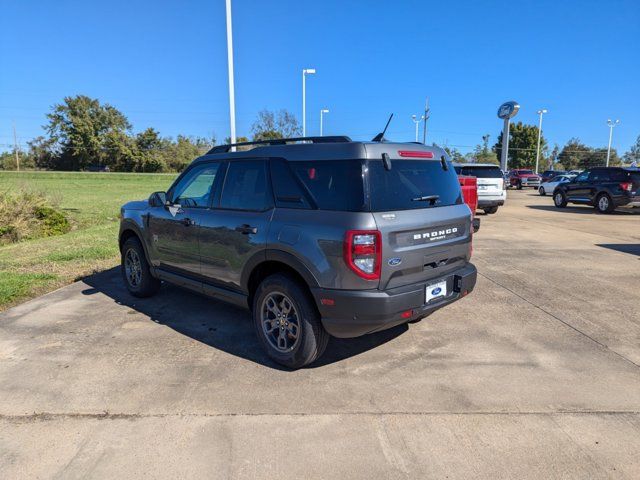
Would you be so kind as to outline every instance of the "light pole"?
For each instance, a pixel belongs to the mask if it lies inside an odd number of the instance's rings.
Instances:
[[[415,126],[415,140],[416,144],[418,141],[418,137],[419,125],[421,121],[425,120],[425,115],[422,115],[419,119],[416,115],[412,115],[412,121],[414,122]]]
[[[231,0],[226,0],[226,21],[227,37],[228,69],[229,97],[230,119],[230,144],[236,144],[235,107],[234,76],[233,55],[232,28],[231,7]],[[235,146],[230,149],[235,152]]]
[[[329,113],[329,109],[321,109],[320,112],[320,136],[323,136],[323,114],[328,113]]]
[[[607,125],[609,126],[610,130],[608,146],[606,162],[606,166],[609,167],[610,155],[612,141],[612,138],[613,128],[617,126],[620,122],[619,120],[615,120],[615,122],[610,119],[607,120]]]
[[[303,137],[307,136],[306,135],[306,74],[315,74],[317,70],[310,68],[302,70],[302,119]]]
[[[537,174],[538,173],[539,163],[540,145],[541,141],[541,137],[543,114],[545,114],[548,112],[546,109],[542,109],[537,111],[537,112],[539,116],[539,127],[537,143],[536,162],[535,173]]]

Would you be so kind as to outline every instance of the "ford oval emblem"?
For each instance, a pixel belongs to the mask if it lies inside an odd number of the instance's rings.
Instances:
[[[439,287],[437,287],[433,289],[431,293],[433,294],[431,295],[437,295],[441,293],[442,289]]]
[[[396,266],[400,264],[402,261],[402,259],[398,257],[393,257],[395,258],[390,258],[388,261],[388,265],[392,266]]]

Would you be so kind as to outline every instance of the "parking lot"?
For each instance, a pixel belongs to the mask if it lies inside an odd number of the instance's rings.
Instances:
[[[551,199],[526,190],[509,192],[508,204],[495,215],[481,215],[482,225],[474,240],[474,261],[479,271],[477,289],[468,297],[415,324],[352,340],[332,340],[321,362],[293,373],[268,360],[252,331],[248,312],[166,285],[157,297],[140,301],[127,294],[116,269],[103,272],[0,314],[0,469],[3,478],[123,478],[143,475],[154,478],[204,477],[211,478],[640,478],[640,211],[600,215],[587,207],[554,208]]]

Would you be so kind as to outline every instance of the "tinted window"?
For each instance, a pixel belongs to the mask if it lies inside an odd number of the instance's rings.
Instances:
[[[296,177],[307,189],[312,201],[322,210],[363,211],[364,207],[364,200],[362,170],[362,162],[358,160],[322,160],[324,161],[304,162],[293,161],[288,163]]]
[[[372,211],[406,210],[450,205],[461,203],[461,191],[455,170],[449,165],[448,170],[444,170],[440,161],[428,160],[393,160],[391,170],[385,170],[381,160],[368,161],[368,172],[371,208]],[[430,200],[420,201],[418,197],[437,196],[433,202]]]
[[[589,171],[585,171],[577,176],[575,180],[577,182],[582,182],[587,181],[587,179],[589,175]]]
[[[531,170],[520,170],[516,171],[516,174],[520,175],[527,174],[533,174],[533,171]]]
[[[265,162],[261,160],[250,160],[246,161],[233,161],[229,163],[223,189],[221,196],[220,207],[231,209],[260,211],[268,209],[271,205],[269,191],[267,187]]]
[[[620,170],[614,170],[610,172],[610,181],[617,182],[621,182],[630,181],[630,173],[626,171]]]
[[[183,177],[175,187],[173,193],[174,203],[178,203],[184,207],[208,207],[212,193],[215,178],[219,167],[219,163],[212,164],[206,164],[194,167]]]
[[[606,182],[611,180],[611,171],[603,169],[595,169],[591,171],[589,179],[591,181]]]
[[[461,167],[457,167],[456,170],[459,174],[469,176],[473,176],[479,178],[502,178],[503,174],[498,166],[492,167],[466,166]]]
[[[282,159],[273,159],[270,161],[271,171],[271,177],[274,193],[276,207],[307,209],[311,207],[301,186],[299,180],[296,179],[288,163]]]

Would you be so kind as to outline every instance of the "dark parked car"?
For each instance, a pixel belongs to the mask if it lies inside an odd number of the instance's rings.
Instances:
[[[636,169],[616,167],[600,167],[589,169],[581,173],[570,182],[559,184],[555,189],[553,195],[555,207],[562,208],[569,203],[593,205],[599,213],[611,213],[619,206],[640,206],[640,170]]]
[[[546,170],[541,175],[541,182],[544,183],[549,181],[557,176],[566,174],[568,172],[564,171]]]
[[[469,262],[472,250],[472,214],[463,201],[457,175],[447,154],[439,147],[387,142],[353,142],[347,137],[313,137],[238,144],[251,150],[233,152],[230,145],[217,146],[191,163],[166,192],[156,192],[146,201],[130,202],[122,207],[119,237],[123,279],[128,290],[135,296],[150,296],[158,291],[161,279],[251,309],[256,334],[269,355],[276,361],[291,368],[303,367],[321,356],[330,336],[355,337],[420,319],[472,292],[476,281],[476,268]]]

